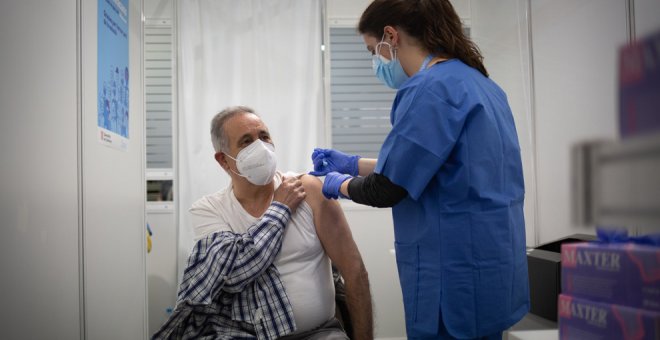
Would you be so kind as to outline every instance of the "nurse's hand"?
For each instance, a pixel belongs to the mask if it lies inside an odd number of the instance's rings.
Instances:
[[[347,180],[351,179],[352,176],[345,174],[341,174],[337,172],[331,172],[326,174],[323,185],[322,191],[325,197],[329,199],[336,199],[340,197],[343,198],[349,198],[342,194],[340,190],[342,184]]]
[[[314,166],[314,171],[310,172],[311,175],[318,176],[324,176],[331,172],[338,172],[342,174],[348,174],[352,176],[358,176],[359,171],[358,162],[360,156],[347,154],[333,149],[325,149],[315,148],[312,154],[312,158]]]

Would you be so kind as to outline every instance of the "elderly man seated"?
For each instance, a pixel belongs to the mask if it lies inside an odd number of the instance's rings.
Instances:
[[[369,339],[373,337],[371,302],[367,273],[342,211],[336,201],[326,200],[321,193],[322,183],[311,175],[284,175],[277,171],[273,141],[263,121],[249,107],[231,107],[217,114],[211,122],[211,134],[217,163],[231,176],[231,185],[216,193],[205,196],[193,204],[194,231],[197,242],[189,258],[179,290],[176,309],[154,338],[263,339],[349,339],[335,317],[334,285],[331,269],[331,261],[344,276],[348,307],[355,339]]]

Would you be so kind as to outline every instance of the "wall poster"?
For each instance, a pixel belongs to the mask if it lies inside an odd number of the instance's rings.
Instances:
[[[129,137],[129,81],[128,0],[98,0],[98,40],[97,53],[98,105],[97,118],[98,134],[100,143],[122,150],[127,152]]]

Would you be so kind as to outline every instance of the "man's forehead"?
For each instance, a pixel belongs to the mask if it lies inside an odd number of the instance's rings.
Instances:
[[[225,124],[226,131],[229,136],[233,138],[239,138],[244,135],[262,131],[268,131],[268,129],[261,119],[256,115],[249,113],[240,114],[230,118]]]

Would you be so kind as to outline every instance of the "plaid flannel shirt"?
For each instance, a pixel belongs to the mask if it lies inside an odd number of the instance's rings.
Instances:
[[[225,231],[211,234],[199,240],[190,255],[179,290],[176,307],[172,314],[159,331],[154,334],[153,339],[274,339],[293,332],[296,328],[291,306],[278,272],[273,263],[281,248],[285,227],[291,215],[288,207],[274,201],[257,224],[250,227],[246,234],[237,234]]]

